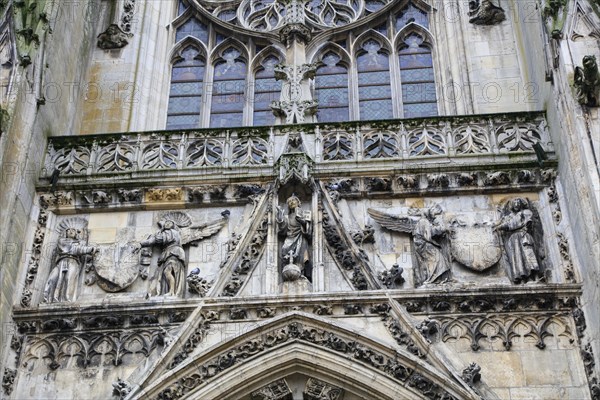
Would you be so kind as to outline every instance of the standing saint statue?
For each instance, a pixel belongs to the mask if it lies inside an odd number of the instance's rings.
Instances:
[[[450,279],[450,261],[445,243],[448,230],[443,219],[443,210],[438,203],[428,209],[422,211],[421,216],[400,216],[388,214],[374,209],[368,209],[369,215],[384,227],[391,230],[411,234],[413,240],[417,262],[417,268],[419,272],[422,284],[444,283]]]
[[[136,245],[138,250],[142,247],[160,247],[161,253],[158,259],[158,267],[149,290],[151,295],[183,296],[187,271],[186,253],[183,246],[209,237],[217,233],[225,224],[230,212],[226,210],[222,214],[223,218],[207,224],[191,228],[192,220],[185,212],[171,212],[164,214],[158,223],[160,230]]]
[[[75,296],[79,277],[81,270],[91,258],[92,255],[98,251],[97,247],[87,245],[82,239],[82,235],[85,229],[86,221],[76,218],[64,220],[60,225],[63,237],[59,238],[57,246],[54,267],[51,271],[45,286],[44,295],[44,301],[49,303],[56,302],[69,302],[75,300]]]
[[[312,217],[310,211],[303,211],[301,208],[301,200],[294,194],[287,199],[288,211],[287,217],[281,207],[277,207],[277,217],[278,231],[280,235],[285,237],[281,252],[282,258],[288,264],[283,267],[282,274],[285,281],[292,281],[298,279],[302,276],[306,276],[306,269],[310,264],[309,245],[312,234]]]
[[[513,283],[517,283],[526,282],[540,273],[540,267],[535,252],[534,239],[530,233],[532,227],[534,214],[530,208],[527,200],[523,198],[516,198],[509,201],[504,208],[504,215],[494,226],[495,229],[505,232],[504,246],[508,260],[508,275]]]

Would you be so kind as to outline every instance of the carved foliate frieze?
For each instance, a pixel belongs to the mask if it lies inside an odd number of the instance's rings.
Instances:
[[[255,231],[251,233],[251,237],[243,251],[236,265],[233,266],[231,275],[224,287],[221,295],[231,297],[237,295],[245,280],[261,259],[265,246],[268,228],[268,215],[264,215],[261,220]]]
[[[214,311],[208,311],[200,314],[199,320],[194,331],[181,346],[178,351],[171,360],[168,365],[168,369],[173,369],[182,362],[195,350],[199,343],[203,341],[207,334],[210,327],[211,322],[218,320],[220,317],[219,313]]]

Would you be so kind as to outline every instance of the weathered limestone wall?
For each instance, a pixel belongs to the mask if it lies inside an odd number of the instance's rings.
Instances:
[[[47,25],[40,25],[37,31],[40,37],[40,45],[29,48],[32,64],[24,68],[17,67],[14,87],[10,97],[9,112],[11,116],[10,123],[0,142],[0,150],[2,154],[2,188],[0,196],[2,259],[1,277],[0,320],[3,328],[2,341],[3,359],[12,326],[10,319],[12,304],[23,289],[19,275],[23,274],[24,241],[32,226],[30,216],[35,196],[35,185],[42,163],[47,136],[72,133],[75,111],[81,94],[76,91],[71,94],[70,86],[81,81],[88,68],[90,45],[94,42],[96,22],[93,11],[97,1],[92,1],[49,3],[39,3],[38,8],[47,12],[49,21]]]
[[[86,72],[87,96],[80,102],[81,117],[74,129],[81,134],[108,133],[164,129],[165,111],[168,100],[170,73],[169,53],[175,34],[166,29],[172,20],[175,10],[175,2],[157,1],[137,1],[132,16],[129,44],[120,49],[104,50],[93,44],[90,56],[90,68]],[[111,4],[104,1],[99,20],[100,30],[104,29],[110,24]],[[124,11],[117,6],[114,12],[120,16]]]

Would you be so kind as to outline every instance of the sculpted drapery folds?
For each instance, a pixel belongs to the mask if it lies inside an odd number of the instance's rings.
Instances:
[[[525,282],[532,278],[540,274],[541,270],[535,252],[535,241],[531,233],[534,215],[530,208],[527,200],[523,198],[515,198],[508,202],[505,207],[503,217],[494,225],[497,230],[504,232],[505,239],[504,243],[506,254],[508,261],[508,274],[513,283],[518,283]]]
[[[209,237],[217,233],[225,224],[229,215],[229,210],[224,210],[221,219],[196,227],[191,227],[192,222],[190,217],[186,214],[181,212],[171,212],[164,214],[158,223],[160,230],[135,246],[136,248],[157,246],[162,250],[157,262],[158,266],[150,288],[150,295],[154,296],[163,295],[182,297],[184,293],[187,268],[186,253],[183,246]]]
[[[387,229],[412,234],[418,270],[422,284],[443,283],[450,279],[450,262],[446,245],[446,235],[448,230],[443,219],[443,211],[440,205],[436,204],[430,208],[422,211],[420,216],[398,216],[384,213],[374,209],[368,209],[369,215]]]
[[[85,228],[87,223],[83,220],[79,219],[69,219],[64,221],[60,224],[61,232],[61,236],[58,241],[53,269],[51,271],[45,286],[44,297],[44,302],[61,302],[65,301],[69,302],[75,300],[76,293],[79,275],[82,267],[92,260],[92,255],[97,252],[97,248],[93,246],[88,246],[82,238],[87,236]]]
[[[288,264],[283,267],[283,275],[284,279],[289,281],[298,279],[301,276],[306,274],[306,268],[310,266],[309,244],[312,234],[312,219],[310,211],[303,211],[301,207],[301,200],[293,193],[287,200],[289,212],[287,217],[281,207],[277,207],[277,220],[279,235],[285,237],[281,252],[282,259]]]

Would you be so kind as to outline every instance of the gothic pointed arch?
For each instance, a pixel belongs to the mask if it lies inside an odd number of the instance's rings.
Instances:
[[[328,44],[320,49],[313,59],[319,65],[316,71],[315,82],[315,98],[318,103],[317,120],[320,122],[335,122],[346,121],[350,119],[350,98],[349,83],[351,59],[349,57],[347,52],[340,46],[336,44]]]
[[[186,360],[171,370],[160,369],[164,362],[158,363],[159,368],[146,376],[130,398],[239,399],[274,380],[297,373],[344,385],[346,390],[364,396],[370,393],[373,398],[389,400],[401,398],[414,399],[440,398],[449,399],[477,399],[477,395],[464,384],[444,370],[399,348],[393,347],[349,325],[332,321],[323,317],[298,311],[292,311],[254,326],[240,335],[194,353]],[[222,382],[227,382],[227,388],[223,387]]]
[[[239,126],[243,126],[247,92],[248,62],[249,58],[247,50],[243,44],[234,38],[228,38],[214,48],[211,55],[212,75],[212,89],[210,103],[210,109],[209,126],[217,128]]]
[[[402,97],[402,115],[406,118],[433,116],[438,115],[437,91],[432,40],[431,34],[426,28],[412,21],[407,25],[396,35],[395,42],[398,56]]]
[[[280,96],[282,87],[282,82],[275,77],[275,66],[282,63],[285,59],[285,55],[279,49],[274,46],[269,46],[258,53],[253,59],[251,64],[251,68],[253,80],[251,97],[252,103],[252,107],[253,125],[267,125],[275,123],[275,116],[271,108],[271,102],[280,100]]]
[[[177,44],[174,48],[171,55],[171,80],[166,124],[167,128],[175,129],[200,127],[201,108],[205,94],[206,70],[206,50],[204,46],[198,39],[188,36]]]
[[[365,120],[371,120],[390,119],[394,117],[393,87],[391,76],[391,66],[393,62],[393,53],[391,45],[388,39],[380,33],[374,30],[369,30],[356,39],[353,46],[353,53],[356,60],[356,66],[358,89],[358,108],[360,119]]]

